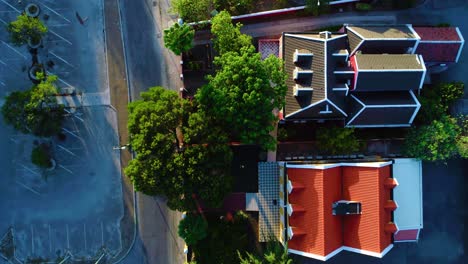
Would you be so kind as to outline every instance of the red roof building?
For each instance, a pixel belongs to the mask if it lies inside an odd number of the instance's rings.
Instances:
[[[419,54],[423,56],[425,61],[429,63],[454,63],[458,62],[464,43],[464,40],[458,28],[459,27],[414,27],[414,29],[421,38],[416,49],[416,54]]]
[[[319,165],[315,164],[305,165],[286,164],[286,170],[288,185],[287,195],[284,200],[287,216],[286,224],[289,252],[296,254],[321,260],[326,260],[343,250],[355,252],[377,257],[382,257],[393,247],[392,240],[393,233],[397,232],[397,227],[392,221],[392,215],[397,206],[391,199],[392,190],[396,185],[391,177],[391,162],[373,162],[371,163],[343,163]]]

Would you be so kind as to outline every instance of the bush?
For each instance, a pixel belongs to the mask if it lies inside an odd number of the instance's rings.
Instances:
[[[444,83],[439,85],[438,88],[439,93],[442,100],[442,103],[448,107],[450,107],[452,103],[458,99],[460,99],[464,94],[464,83],[462,82],[452,82],[450,83]]]
[[[188,245],[195,245],[199,241],[205,238],[207,234],[208,225],[205,219],[199,215],[187,214],[185,218],[181,220],[178,226],[178,233],[180,237],[184,239],[185,243]]]
[[[253,5],[253,0],[214,0],[214,3],[217,10],[224,10],[228,11],[231,15],[237,15],[246,14],[252,12],[254,6]]]
[[[354,134],[354,128],[346,128],[336,127],[326,128],[322,127],[317,130],[317,134],[316,139],[318,148],[322,153],[334,155],[339,154],[347,154],[355,152],[359,150],[360,144]]]
[[[437,27],[448,27],[452,26],[448,23],[440,23],[435,26]]]
[[[31,159],[32,163],[39,167],[44,168],[48,168],[52,167],[51,157],[50,150],[49,146],[43,143],[33,148],[31,155]]]
[[[372,7],[370,4],[366,3],[357,3],[356,5],[356,9],[359,11],[369,11],[373,8]]]

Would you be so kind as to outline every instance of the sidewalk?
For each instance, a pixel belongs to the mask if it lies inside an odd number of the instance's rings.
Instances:
[[[120,146],[128,144],[128,135],[127,124],[128,116],[127,105],[129,100],[125,66],[124,53],[120,29],[121,31],[119,8],[117,0],[108,0],[104,1],[105,23],[106,47],[109,81],[111,104],[116,110],[118,123],[119,142]],[[120,150],[120,156],[124,209],[124,215],[121,221],[122,247],[122,253],[115,258],[119,259],[124,256],[131,247],[136,235],[136,223],[134,202],[135,200],[135,194],[130,180],[124,175],[123,170],[131,159],[131,153],[127,150]]]

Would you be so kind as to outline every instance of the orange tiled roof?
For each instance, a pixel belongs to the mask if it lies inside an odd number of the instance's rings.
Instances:
[[[288,179],[293,183],[293,190],[288,197],[288,202],[294,206],[300,206],[301,211],[293,212],[289,219],[289,226],[293,228],[294,237],[288,242],[288,248],[294,250],[324,257],[343,246],[360,250],[364,250],[378,254],[385,250],[391,243],[391,226],[387,225],[391,220],[391,210],[388,209],[391,189],[385,187],[385,183],[390,176],[390,165],[378,168],[345,166],[338,166],[326,169],[304,168],[287,168]],[[339,200],[359,201],[362,206],[362,215],[335,216],[332,213],[332,203]],[[303,234],[298,234],[295,230],[302,230]],[[294,184],[303,187],[294,189]]]

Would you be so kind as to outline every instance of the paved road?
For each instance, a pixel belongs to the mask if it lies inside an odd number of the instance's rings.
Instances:
[[[161,31],[169,24],[170,17],[166,16],[168,7],[168,1],[154,1],[140,0],[119,0],[122,19],[122,26],[129,86],[132,101],[138,98],[140,93],[153,86],[161,86],[177,91],[181,86],[176,59],[163,47]],[[135,264],[172,263],[174,264],[184,263],[183,242],[177,235],[177,226],[181,217],[180,213],[169,210],[161,198],[148,196],[138,193],[137,198],[138,226],[138,233],[133,247],[129,254],[121,263]]]

